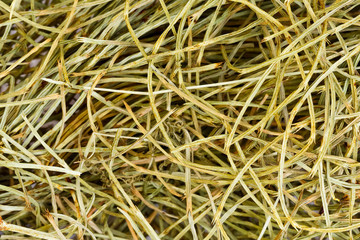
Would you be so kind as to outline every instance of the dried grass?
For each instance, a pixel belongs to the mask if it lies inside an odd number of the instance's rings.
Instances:
[[[246,0],[143,0],[139,1],[95,0],[2,0],[0,4],[0,217],[1,239],[300,239],[360,239],[359,131],[360,121],[359,97],[360,25],[360,0],[300,0],[296,1],[268,0],[264,1]]]

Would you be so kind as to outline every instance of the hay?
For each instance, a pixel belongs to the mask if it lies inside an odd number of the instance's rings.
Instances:
[[[359,104],[360,0],[319,1],[245,0],[143,0],[139,1],[97,0],[2,0],[0,4],[0,172],[0,219],[1,239],[268,239],[360,239],[359,137],[360,115]]]

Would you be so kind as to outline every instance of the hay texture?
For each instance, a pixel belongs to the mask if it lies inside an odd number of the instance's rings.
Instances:
[[[354,0],[106,0],[0,0],[0,239],[153,239],[175,240],[246,239],[360,239],[360,165],[359,161],[360,91],[360,0]]]

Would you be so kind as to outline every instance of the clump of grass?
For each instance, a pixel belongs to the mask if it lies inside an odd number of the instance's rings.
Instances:
[[[140,1],[84,0],[12,0],[0,1],[0,217],[1,239],[274,239],[360,239],[359,131],[360,4],[358,0],[319,1],[241,0],[144,0]]]

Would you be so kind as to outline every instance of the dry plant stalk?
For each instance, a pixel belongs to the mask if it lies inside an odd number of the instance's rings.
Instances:
[[[1,239],[200,239],[360,239],[359,131],[360,121],[360,75],[360,0],[354,0],[130,0],[1,0],[0,5],[0,217]]]

